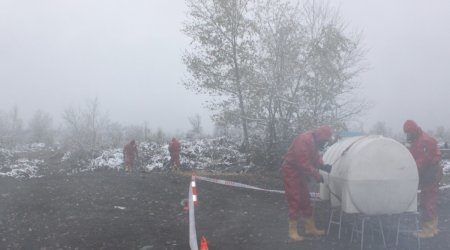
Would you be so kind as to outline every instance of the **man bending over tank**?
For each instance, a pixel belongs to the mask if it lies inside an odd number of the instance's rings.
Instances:
[[[318,183],[323,182],[323,178],[319,172],[319,168],[329,172],[332,170],[330,165],[324,165],[319,151],[324,148],[325,144],[331,140],[332,132],[330,126],[323,126],[304,132],[296,137],[290,146],[282,164],[282,169],[284,180],[285,190],[289,213],[289,238],[295,241],[302,241],[304,238],[298,234],[297,222],[299,217],[299,210],[301,210],[304,220],[305,234],[309,235],[318,236],[324,235],[324,231],[316,228],[315,222],[313,214],[313,209],[311,205],[309,190],[307,184],[307,177],[312,175]]]

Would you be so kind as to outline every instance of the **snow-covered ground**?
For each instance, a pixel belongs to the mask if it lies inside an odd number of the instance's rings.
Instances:
[[[181,163],[183,168],[188,169],[205,169],[213,171],[246,171],[250,166],[244,166],[242,161],[246,156],[238,151],[238,144],[229,139],[224,137],[209,139],[181,140],[182,147],[181,154]],[[19,178],[30,178],[42,176],[41,170],[49,165],[41,159],[36,159],[29,157],[22,157],[25,155],[32,155],[37,152],[47,152],[51,154],[55,154],[56,149],[47,147],[43,144],[27,144],[12,150],[5,149],[0,147],[0,176],[9,176]],[[116,148],[102,151],[99,156],[91,160],[81,160],[78,154],[70,152],[61,153],[60,158],[60,164],[68,166],[67,173],[82,171],[92,171],[98,169],[109,169],[120,170],[124,168],[123,163],[123,159],[122,148]],[[138,148],[139,156],[136,165],[143,170],[148,171],[162,170],[168,167],[168,163],[170,159],[167,144],[146,143],[140,143]],[[442,163],[445,175],[450,176],[450,160],[443,160]]]
[[[23,159],[19,159],[12,164],[7,167],[3,167],[1,173],[0,171],[0,176],[8,176],[18,178],[27,178],[40,177],[42,176],[38,174],[39,169],[43,166],[44,161],[36,159],[28,160],[30,159],[21,158]]]
[[[450,161],[448,160],[443,160],[442,163],[444,174],[450,175]]]
[[[9,176],[18,178],[31,177],[40,177],[38,170],[42,167],[44,163],[42,160],[36,159],[20,158],[16,159],[18,154],[24,150],[23,148],[15,150],[8,150],[0,147],[0,176]],[[29,147],[28,150],[34,150],[34,147]]]
[[[237,166],[241,160],[246,156],[237,150],[238,146],[225,137],[211,139],[200,139],[192,141],[180,141],[182,146],[180,157],[181,164],[183,168],[192,169],[207,169],[214,170],[218,169],[225,170]],[[167,144],[162,145],[155,143],[140,143],[138,148],[139,156],[136,165],[146,171],[161,170],[167,167],[170,157]],[[91,170],[100,168],[123,169],[123,158],[122,149],[112,149],[104,151],[99,157],[91,161],[87,169]]]

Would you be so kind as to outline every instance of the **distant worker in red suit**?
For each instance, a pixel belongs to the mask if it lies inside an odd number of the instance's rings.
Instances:
[[[126,172],[131,171],[135,163],[136,158],[138,157],[138,153],[137,146],[135,140],[131,140],[129,143],[124,146],[123,151],[124,158],[125,170]]]
[[[303,236],[299,235],[297,226],[300,210],[304,218],[304,224],[305,234],[315,236],[320,236],[324,235],[324,230],[317,229],[313,214],[313,208],[310,199],[310,194],[307,181],[308,177],[313,177],[319,183],[323,182],[323,177],[319,172],[319,168],[327,172],[331,171],[331,165],[324,165],[319,151],[323,149],[327,142],[331,141],[332,135],[332,129],[328,126],[323,126],[304,132],[296,137],[290,146],[282,164],[282,170],[284,179],[285,193],[288,205],[289,219],[289,229],[288,234],[290,239],[296,241],[304,240]]]
[[[172,170],[179,170],[180,166],[180,157],[181,145],[179,141],[175,138],[172,138],[171,142],[169,142],[169,147],[168,147],[171,159],[170,160],[169,166],[170,166]]]
[[[423,210],[422,213],[422,230],[416,235],[421,238],[430,238],[439,233],[438,226],[437,199],[439,186],[438,185],[443,176],[443,169],[440,164],[441,158],[441,154],[436,140],[423,131],[413,120],[407,120],[404,124],[404,131],[407,137],[407,141],[411,144],[409,149],[417,165],[419,176],[419,187],[421,191],[420,196],[420,204]]]

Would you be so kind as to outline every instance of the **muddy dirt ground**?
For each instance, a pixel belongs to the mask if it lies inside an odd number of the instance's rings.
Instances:
[[[0,249],[36,249],[40,250],[59,249],[189,249],[188,215],[180,204],[181,200],[187,197],[190,179],[189,173],[128,173],[110,170],[100,170],[69,175],[52,175],[39,178],[27,179],[0,178]],[[195,211],[198,237],[207,236],[209,249],[257,249],[264,250],[333,249],[337,250],[360,249],[359,241],[350,242],[350,226],[351,216],[344,217],[345,223],[341,240],[338,240],[336,227],[332,228],[329,236],[318,238],[308,238],[303,242],[290,242],[287,237],[287,206],[283,195],[219,185],[197,180],[199,204]],[[440,195],[439,208],[440,212],[441,232],[435,238],[422,241],[422,249],[450,249],[449,227],[450,219],[450,191],[442,191]],[[219,175],[209,177],[235,181],[270,189],[282,189],[282,181],[278,172],[273,174]],[[395,217],[382,217],[387,243],[387,249],[395,249]],[[378,231],[371,230],[370,222],[366,228],[365,249],[383,249]],[[326,202],[318,202],[315,207],[318,227],[326,228],[330,209]],[[414,238],[406,235],[401,237],[399,249],[416,249],[417,244]]]

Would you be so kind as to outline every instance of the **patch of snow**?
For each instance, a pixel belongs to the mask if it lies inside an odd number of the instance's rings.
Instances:
[[[123,157],[122,150],[120,149],[110,149],[112,150],[107,150],[103,151],[101,155],[91,161],[89,166],[88,169],[92,169],[90,170],[101,168],[107,168],[119,170],[119,169],[123,168]]]
[[[224,170],[241,165],[241,160],[246,156],[237,150],[239,145],[227,138],[221,137],[210,139],[201,139],[180,141],[181,145],[180,161],[183,168],[194,169],[207,169]],[[162,170],[167,167],[170,160],[170,157],[167,144],[160,144],[153,142],[143,142],[138,145],[138,153],[139,157],[136,161],[136,166],[148,171]],[[104,150],[99,157],[91,160],[88,167],[85,167],[83,171],[93,170],[101,168],[105,168],[118,170],[123,169],[123,156],[121,147],[116,149]],[[70,154],[66,153],[62,159],[70,158]]]
[[[238,171],[246,170],[249,166],[242,166],[246,163],[241,160],[246,158],[245,155],[239,152],[239,142],[226,137],[213,138],[193,139],[180,140],[181,146],[181,151],[180,155],[181,167],[185,169],[206,169],[216,171]],[[16,160],[18,156],[37,152],[40,154],[31,154],[33,157],[45,155],[46,152],[54,152],[55,148],[49,147],[43,143],[35,143],[20,146],[13,150],[4,149],[0,147],[0,176],[27,177],[38,177],[38,169],[41,174],[46,162],[39,160],[30,160],[26,158],[21,158]],[[83,151],[65,152],[61,157],[60,161],[62,168],[57,173],[75,174],[80,172],[91,171],[98,169],[109,169],[120,170],[124,168],[122,148],[115,148],[98,152],[98,157],[92,158],[92,153]],[[143,142],[138,144],[138,159],[136,159],[136,167],[146,171],[155,171],[162,170],[168,167],[170,159],[168,148],[168,143],[161,144],[154,142]]]
[[[43,176],[38,175],[38,171],[41,166],[43,165],[44,161],[36,159],[32,160],[22,158],[17,160],[16,163],[10,165],[9,168],[5,168],[1,169],[6,171],[0,172],[0,176],[7,176],[17,178],[32,178],[41,177]]]
[[[69,150],[67,153],[66,151],[61,159],[62,162],[66,161],[70,159],[72,154]]]
[[[11,164],[13,159],[14,155],[11,151],[3,148],[0,148],[0,165],[5,166],[7,166]]]
[[[443,160],[441,163],[443,167],[443,170],[444,174],[448,174],[446,175],[450,174],[450,161],[448,160]]]
[[[29,145],[31,147],[29,148],[36,149],[41,149],[46,148],[46,144],[44,143],[33,143]]]

